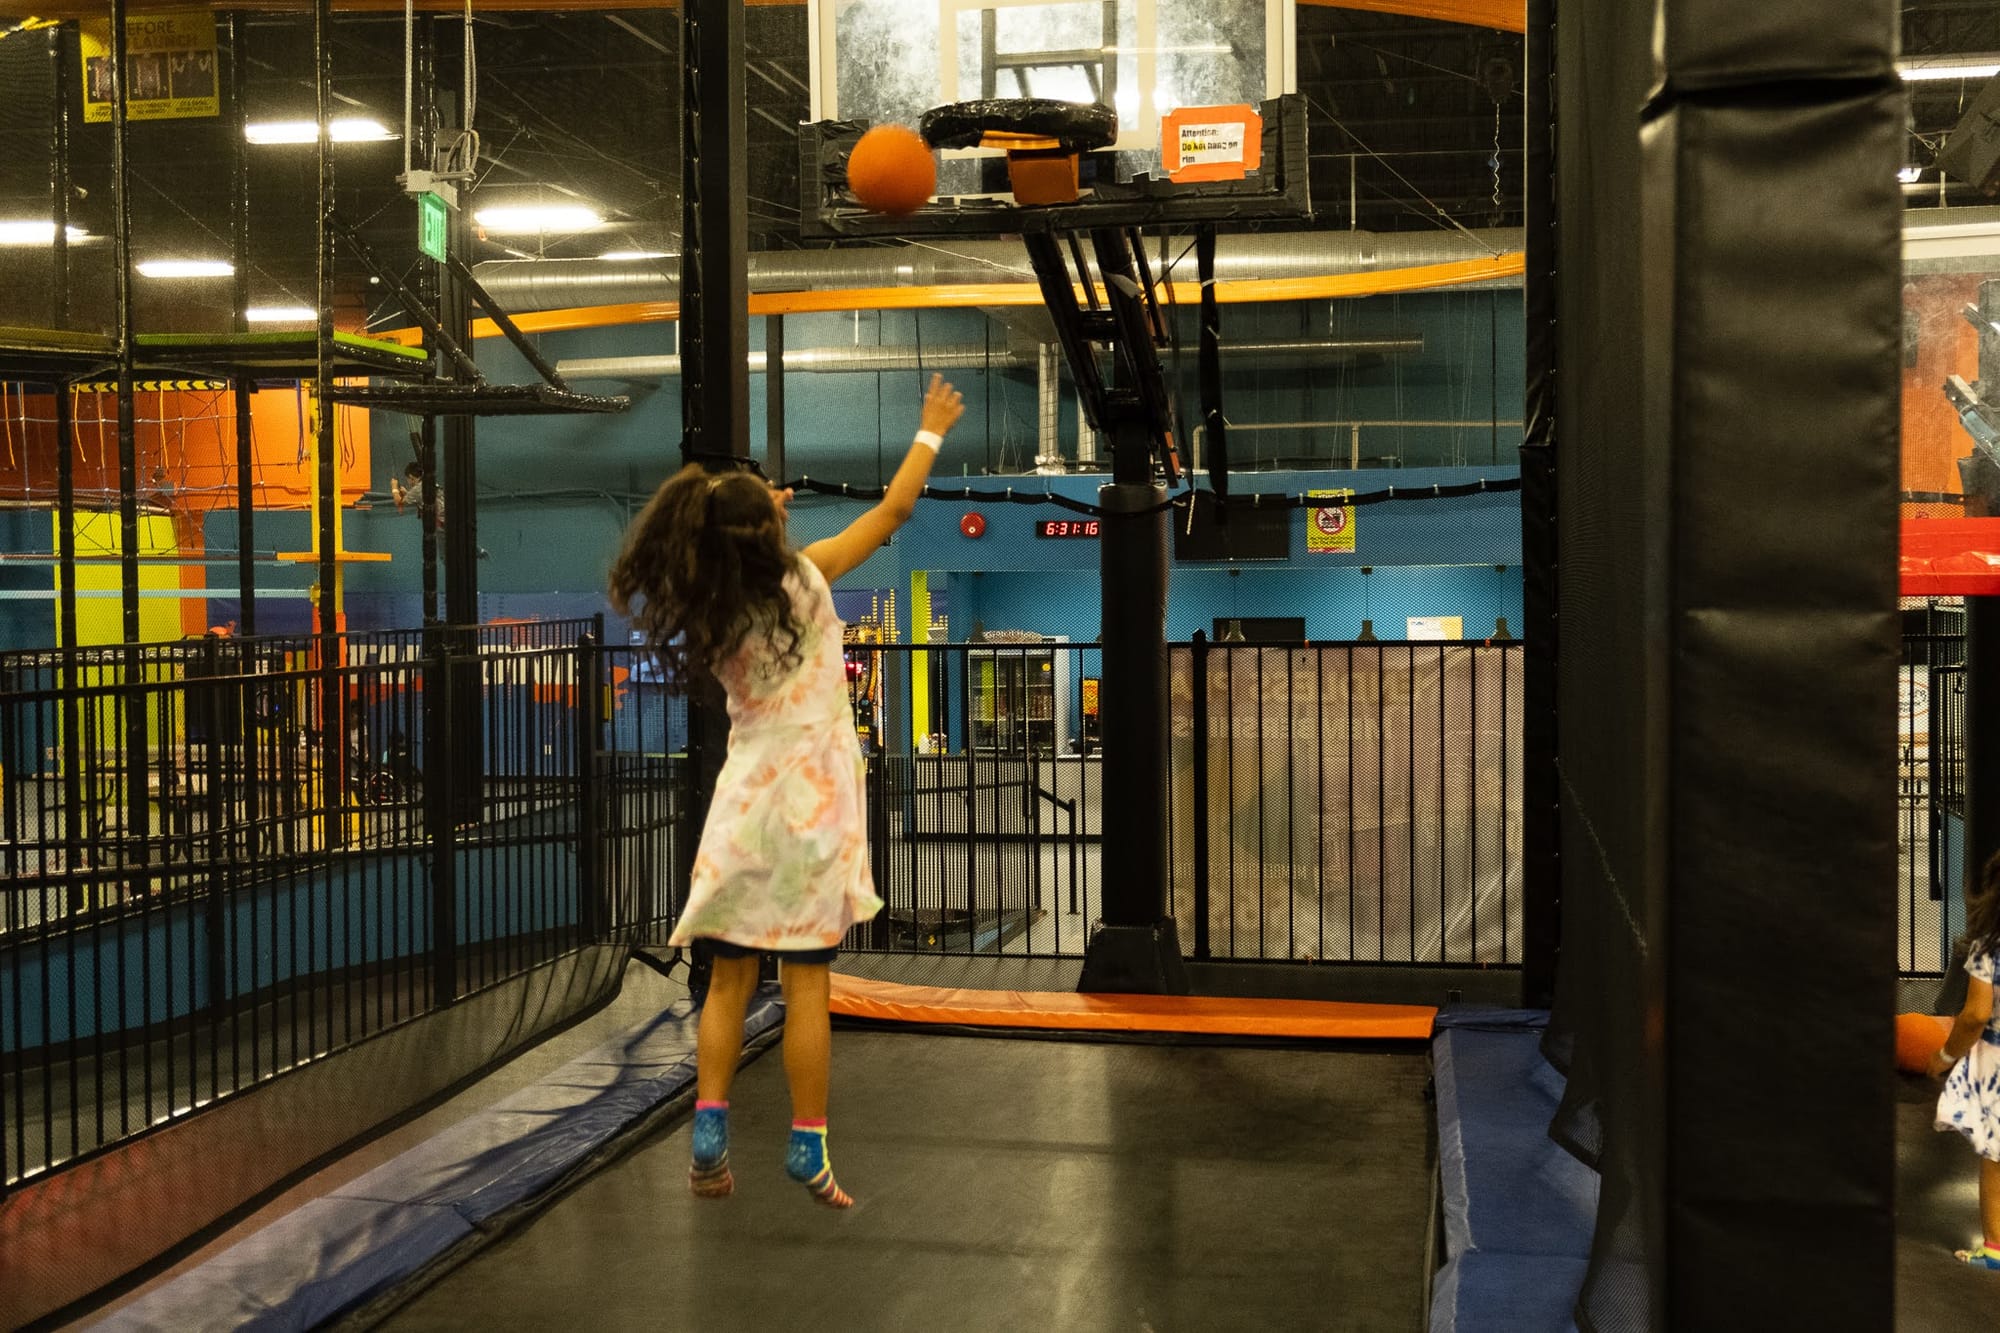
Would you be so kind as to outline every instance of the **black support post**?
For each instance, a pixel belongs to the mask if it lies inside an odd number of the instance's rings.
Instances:
[[[477,639],[470,628],[479,622],[476,421],[469,415],[446,416],[437,430],[442,442],[443,506],[444,620],[451,627],[455,653],[451,761],[454,768],[454,817],[459,824],[475,823],[483,813],[484,729],[481,724],[482,684],[473,651]],[[472,348],[470,296],[440,264],[433,275],[438,295],[437,323],[460,348]],[[461,193],[461,206],[451,210],[448,231],[448,253],[470,254],[474,241],[466,196]],[[432,357],[446,354],[442,342],[431,339]],[[453,106],[454,119],[462,122],[465,106]]]
[[[1154,435],[1121,384],[1110,426],[1114,481],[1098,490],[1098,504],[1105,510],[1101,543],[1101,602],[1103,769],[1104,791],[1116,795],[1116,808],[1107,807],[1106,832],[1120,838],[1120,853],[1105,862],[1102,895],[1103,924],[1088,940],[1079,990],[1128,993],[1186,993],[1188,986],[1174,921],[1168,910],[1167,802],[1168,798],[1168,676],[1165,617],[1168,576],[1167,489],[1153,478]]]
[[[1521,453],[1524,614],[1522,1002],[1541,1008],[1553,1003],[1561,937],[1560,793],[1557,762],[1558,559],[1555,401],[1558,361],[1555,281],[1556,195],[1553,171],[1555,0],[1527,0],[1524,122],[1526,425]]]
[[[683,138],[683,235],[680,278],[683,434],[682,458],[748,457],[747,199],[739,179],[745,132],[743,5],[730,0],[690,0],[682,6]],[[677,892],[685,893],[714,782],[727,748],[727,717],[721,690],[713,680],[703,680],[690,694],[688,720],[690,797],[677,845]]]
[[[235,12],[228,17],[229,47],[229,87],[233,114],[231,191],[234,274],[232,327],[240,332],[248,331],[247,313],[250,297],[250,195],[247,127],[248,123],[246,40],[248,25],[245,15]],[[250,380],[239,377],[232,381],[236,436],[235,444],[238,564],[239,628],[244,635],[256,634],[254,463]]]
[[[312,21],[315,80],[317,198],[315,244],[317,329],[313,403],[315,432],[317,500],[315,518],[319,628],[319,735],[325,844],[330,848],[344,846],[346,728],[339,679],[338,571],[336,533],[337,511],[340,499],[336,467],[335,406],[330,400],[332,385],[334,274],[334,168],[330,130],[331,106],[332,0],[314,0]]]
[[[784,317],[781,313],[765,317],[766,455],[766,473],[774,483],[781,484],[786,480],[785,437],[785,401],[786,379],[784,365],[785,343]]]
[[[134,644],[140,639],[139,570],[139,528],[137,490],[136,427],[133,393],[135,338],[128,147],[129,138],[126,0],[109,0],[112,97],[114,311],[116,322],[118,449],[119,455],[122,617],[123,641]]]

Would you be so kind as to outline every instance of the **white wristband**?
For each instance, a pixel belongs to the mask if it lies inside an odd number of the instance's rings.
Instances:
[[[919,430],[914,437],[913,443],[923,445],[929,448],[934,454],[940,451],[943,439],[938,433],[927,430]]]

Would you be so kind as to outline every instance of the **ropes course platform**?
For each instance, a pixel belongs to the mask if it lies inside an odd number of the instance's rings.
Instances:
[[[106,335],[54,330],[0,326],[0,380],[31,380],[64,379],[100,368],[116,359],[116,343]]]
[[[545,383],[515,385],[428,383],[421,384],[336,386],[329,396],[332,402],[416,416],[433,415],[506,416],[620,413],[630,408],[630,398],[622,396],[582,394]]]
[[[317,335],[312,329],[253,333],[139,334],[136,338],[137,357],[148,366],[202,369],[219,377],[305,379],[317,373]],[[428,373],[430,358],[420,348],[346,332],[335,332],[331,372],[338,376],[373,375],[420,377]]]

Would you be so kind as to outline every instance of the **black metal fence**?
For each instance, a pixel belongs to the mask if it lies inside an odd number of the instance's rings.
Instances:
[[[645,916],[639,901],[671,864],[675,801],[666,753],[619,746],[630,703],[610,655],[585,634],[560,647],[535,644],[589,624],[434,634],[428,655],[373,654],[349,640],[350,662],[297,664],[204,641],[192,655],[122,651],[114,661],[11,662],[0,706],[0,1191],[573,951],[583,943],[629,937]]]
[[[314,642],[265,654],[228,641],[7,664],[0,714],[0,1132],[8,1185],[61,1166],[591,943],[662,943],[680,908],[691,846],[685,703],[668,695],[649,656],[581,634],[565,645],[537,641],[581,626],[419,636],[327,662]],[[1201,637],[1172,651],[1171,866],[1182,939],[1194,958],[1508,966],[1519,962],[1520,656],[1513,644],[1211,644]],[[849,644],[849,679],[867,767],[869,842],[883,912],[845,942],[854,951],[1079,957],[1099,914],[1103,861],[1118,854],[1117,793],[1104,790],[1098,745],[1099,650],[1093,645],[1014,642],[913,646]]]
[[[1518,965],[1520,888],[1520,653],[1513,643],[1218,645],[1200,637],[1172,650],[1171,856],[1173,905],[1184,947],[1197,959]],[[1100,655],[1095,645],[1019,642],[910,646],[850,644],[850,677],[868,758],[871,855],[884,913],[849,936],[848,949],[1057,957],[1080,956],[1099,912],[1103,857],[1116,854],[1116,793],[1103,790],[1096,726]]]
[[[1952,936],[1963,926],[1958,911],[1963,864],[1965,672],[1964,610],[1960,599],[1905,601],[1899,696],[1899,767],[1898,972],[1907,977],[1941,976],[1951,955]]]

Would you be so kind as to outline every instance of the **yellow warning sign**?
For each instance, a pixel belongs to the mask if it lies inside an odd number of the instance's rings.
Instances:
[[[1356,522],[1354,509],[1348,506],[1328,505],[1308,508],[1307,553],[1353,553],[1356,549]],[[1350,489],[1310,490],[1310,497],[1350,497],[1355,493]]]
[[[206,10],[137,13],[127,17],[125,70],[127,117],[132,120],[212,117],[219,112],[216,26],[213,11]],[[112,120],[111,36],[109,20],[82,22],[80,29],[86,122],[101,123]]]

